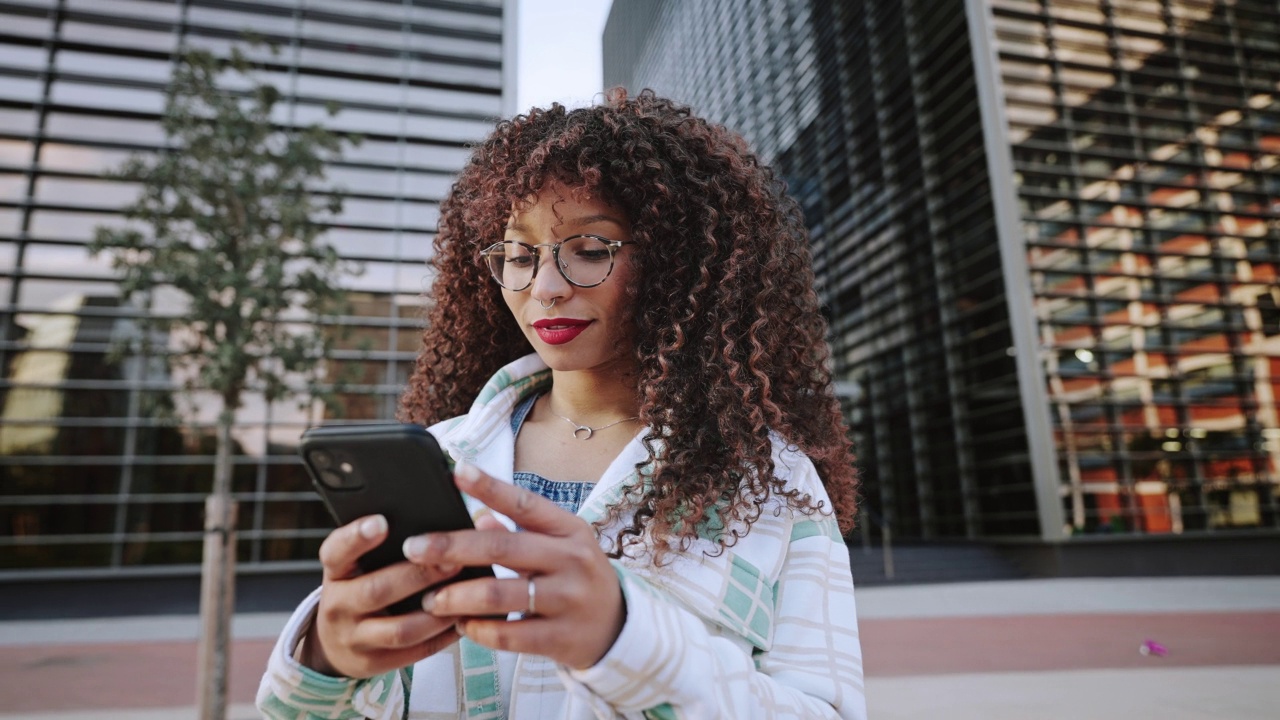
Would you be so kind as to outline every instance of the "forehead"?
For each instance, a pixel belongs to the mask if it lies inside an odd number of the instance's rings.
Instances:
[[[599,221],[612,221],[617,224],[627,226],[625,212],[595,195],[588,188],[580,186],[571,187],[556,181],[544,186],[537,194],[513,203],[507,226],[514,228],[531,224],[542,226],[554,226],[590,218]]]

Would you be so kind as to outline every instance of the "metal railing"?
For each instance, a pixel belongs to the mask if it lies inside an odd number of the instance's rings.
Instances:
[[[882,560],[885,579],[893,580],[895,573],[892,545],[892,531],[889,523],[873,509],[863,503],[859,509],[859,520],[858,525],[860,529],[862,550],[864,555],[870,555],[872,551],[871,534],[871,522],[881,529],[882,540]]]

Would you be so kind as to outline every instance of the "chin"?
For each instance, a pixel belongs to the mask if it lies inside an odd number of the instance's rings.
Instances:
[[[624,357],[618,355],[602,356],[575,351],[563,346],[535,345],[535,351],[543,362],[552,370],[558,372],[570,372],[596,370],[602,370],[619,366]]]
[[[541,349],[536,352],[544,363],[551,369],[558,372],[568,372],[586,370],[598,365],[591,362],[572,352],[563,351],[553,348],[548,350]]]

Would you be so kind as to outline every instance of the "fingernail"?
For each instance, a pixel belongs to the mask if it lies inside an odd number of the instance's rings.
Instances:
[[[359,534],[366,539],[373,539],[379,536],[387,530],[387,522],[385,517],[381,515],[377,515],[367,518],[359,524]]]
[[[443,575],[451,575],[455,573],[460,569],[458,565],[446,564],[437,566],[437,571]]]
[[[414,560],[425,554],[429,546],[429,542],[427,538],[420,536],[415,536],[406,539],[403,544],[402,549],[404,555],[407,559]]]
[[[479,479],[479,470],[470,464],[459,464],[455,470],[456,477],[467,484],[472,484]]]
[[[432,591],[427,593],[423,596],[422,605],[425,612],[430,612],[435,608],[437,592]]]
[[[461,637],[465,637],[466,635],[465,630],[462,623],[457,623],[454,627],[456,633]]]

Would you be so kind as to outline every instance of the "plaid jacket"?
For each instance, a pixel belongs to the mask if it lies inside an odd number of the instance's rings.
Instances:
[[[375,720],[481,718],[528,720],[771,718],[866,720],[862,664],[848,554],[831,515],[799,515],[771,498],[748,534],[732,547],[712,555],[713,542],[702,538],[659,569],[641,558],[613,561],[628,608],[624,628],[614,645],[597,666],[574,671],[539,656],[493,651],[465,640],[408,668],[363,680],[328,678],[293,661],[292,652],[314,616],[319,590],[306,599],[291,618],[273,650],[256,699],[265,717],[293,720],[371,718]],[[521,398],[550,386],[550,371],[532,354],[499,371],[482,391],[469,414],[431,428],[453,460],[470,462],[497,478],[511,478],[515,452],[509,417]],[[589,521],[597,521],[628,487],[647,480],[635,467],[648,456],[637,436],[617,457],[578,512]],[[819,501],[828,498],[811,461],[775,437],[774,459],[779,477]],[[626,516],[603,530],[600,543],[607,548]]]

